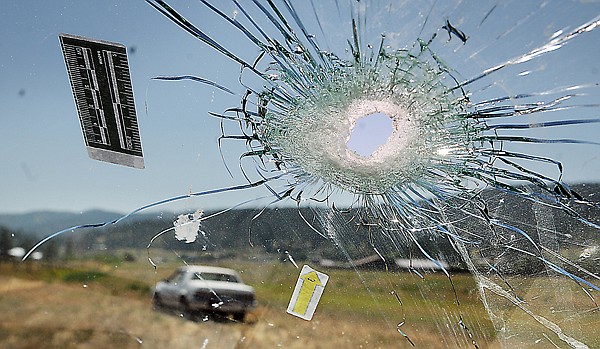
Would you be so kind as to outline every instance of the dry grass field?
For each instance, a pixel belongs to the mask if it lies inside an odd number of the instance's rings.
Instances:
[[[467,334],[472,333],[480,348],[500,348],[491,325],[475,291],[473,280],[467,275],[456,275],[453,279],[461,305],[457,307],[452,293],[448,292],[448,283],[445,277],[431,274],[426,282],[408,274],[391,275],[381,272],[330,271],[330,282],[312,321],[305,321],[286,314],[285,310],[298,272],[291,264],[248,264],[231,262],[224,265],[240,270],[244,279],[256,288],[259,307],[241,323],[228,320],[196,319],[192,321],[175,310],[153,311],[150,300],[151,286],[172,271],[175,265],[162,265],[156,270],[142,262],[113,265],[80,261],[74,264],[79,269],[53,267],[0,265],[0,348],[8,349],[71,348],[278,348],[411,348],[410,343],[397,331],[397,325],[405,319],[401,329],[409,335],[416,348],[474,348]],[[458,324],[461,314],[470,332],[464,331]],[[394,290],[403,301],[401,305],[389,289]],[[415,293],[423,294],[429,301],[424,303]]]
[[[409,348],[409,342],[400,335],[396,328],[400,316],[396,299],[373,288],[364,294],[347,284],[357,281],[348,279],[354,272],[333,272],[331,287],[323,298],[315,317],[309,322],[287,315],[285,310],[297,273],[293,266],[267,265],[262,267],[237,265],[247,282],[255,286],[260,306],[241,323],[198,319],[191,321],[174,310],[152,311],[149,286],[173,270],[168,267],[160,267],[157,271],[143,263],[123,264],[116,268],[94,263],[78,262],[79,269],[30,267],[0,266],[0,312],[2,319],[0,326],[0,348],[7,348],[245,348]],[[440,336],[439,322],[428,320],[429,316],[439,316],[439,314],[413,316],[404,328],[419,348],[442,348],[465,347],[466,336]],[[403,312],[415,314],[415,304],[406,301]],[[490,324],[483,322],[484,328],[476,329],[490,338]],[[376,279],[379,273],[365,273],[363,277]],[[374,302],[377,306],[368,305]]]

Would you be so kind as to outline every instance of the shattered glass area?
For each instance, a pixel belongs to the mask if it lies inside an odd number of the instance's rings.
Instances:
[[[390,330],[398,332],[399,347],[425,347],[418,332],[419,313],[412,310],[417,298],[427,300],[419,311],[433,315],[443,340],[439,347],[558,348],[591,348],[600,346],[599,334],[589,329],[600,326],[598,303],[600,288],[598,200],[597,186],[581,184],[593,176],[568,170],[574,162],[597,161],[599,93],[597,64],[592,56],[599,38],[599,6],[558,2],[498,3],[493,2],[335,1],[328,2],[258,1],[219,3],[202,0],[191,9],[174,1],[146,0],[150,5],[183,29],[240,67],[239,85],[231,86],[199,76],[162,76],[158,80],[192,80],[209,86],[231,98],[231,108],[209,113],[221,120],[223,132],[214,151],[223,151],[232,143],[243,143],[247,150],[223,162],[241,184],[170,198],[133,211],[130,215],[153,207],[189,198],[243,191],[249,199],[231,209],[250,206],[257,199],[256,188],[267,188],[269,205],[294,204],[306,225],[326,244],[333,245],[360,277],[367,291],[384,288],[395,306],[394,314],[382,313]],[[360,154],[347,146],[353,129],[360,119],[379,112],[391,120],[392,132],[370,155]],[[368,280],[360,275],[360,259],[371,254],[389,270],[396,258],[406,258],[416,286],[408,298],[394,288],[399,274],[389,273],[384,279]],[[467,269],[476,280],[476,291],[494,327],[495,334],[483,333],[467,308],[461,306],[462,292],[454,280],[457,268]],[[174,230],[176,239],[193,242],[201,230],[200,224],[223,212],[205,216],[201,210],[180,216],[173,226],[154,238]],[[445,295],[440,295],[427,281],[434,269],[446,276]],[[220,29],[202,27],[202,16],[214,16],[222,21]],[[259,208],[251,223],[259,222],[263,211]],[[594,73],[580,71],[580,66],[593,67]],[[209,245],[212,237],[203,235]]]

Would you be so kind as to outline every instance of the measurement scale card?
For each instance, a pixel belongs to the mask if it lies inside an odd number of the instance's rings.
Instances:
[[[65,34],[60,34],[59,37],[82,130],[89,157],[93,159],[136,168],[144,168],[142,148],[134,102],[126,49],[125,45]]]

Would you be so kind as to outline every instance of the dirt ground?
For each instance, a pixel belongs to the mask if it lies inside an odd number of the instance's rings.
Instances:
[[[284,310],[263,306],[248,314],[243,324],[225,320],[218,321],[198,319],[191,321],[176,311],[153,311],[149,298],[111,295],[94,284],[47,282],[17,278],[5,275],[0,277],[0,312],[2,319],[0,326],[0,347],[5,349],[54,348],[219,348],[341,348],[408,348],[413,346],[397,332],[396,325],[386,321],[347,315],[320,313],[310,322],[287,315]],[[435,334],[435,331],[412,331],[411,338],[419,348],[443,348],[464,347],[458,342],[454,343]]]
[[[369,291],[361,293],[359,288],[348,286],[359,281],[350,278],[355,274],[338,271],[331,273],[332,281],[311,322],[286,314],[287,301],[297,270],[265,265],[238,267],[256,288],[260,306],[241,322],[225,319],[194,318],[175,309],[152,310],[150,287],[173,268],[161,268],[159,274],[138,265],[105,266],[78,264],[79,268],[0,265],[0,349],[77,348],[170,348],[229,349],[271,348],[312,349],[349,348],[414,348],[398,329],[408,334],[415,348],[437,349],[462,348],[476,348],[468,334],[476,340],[478,348],[500,349],[501,345],[467,276],[455,276],[454,284],[462,302],[459,313],[452,297],[444,291],[445,280],[430,275],[428,287],[416,288],[415,282],[406,275],[396,275],[391,278],[399,283],[392,287],[401,294],[403,306],[393,299],[387,288],[373,282],[391,275],[376,273],[361,273],[362,280],[370,285]],[[522,312],[515,312],[513,307],[502,308],[502,301],[496,299],[497,311],[505,313],[505,319],[515,319],[505,325],[521,326],[511,331],[521,337],[505,337],[504,348],[556,348],[560,341],[552,340],[552,333],[545,333]],[[578,299],[564,299],[579,310],[576,318],[567,317],[574,324],[564,323],[560,325],[593,346],[599,341],[593,330],[598,318],[588,311],[589,298],[584,298],[581,288],[567,293]],[[531,279],[528,283],[543,283],[534,287],[537,292],[528,297],[530,305],[557,304],[560,300],[547,298],[557,293],[552,290],[543,291],[543,285],[551,285],[547,279]],[[415,295],[428,291],[427,302],[420,301]],[[468,330],[462,327],[458,321],[463,316]],[[518,338],[526,338],[531,345],[526,345]],[[261,284],[260,280],[269,280],[269,284]]]

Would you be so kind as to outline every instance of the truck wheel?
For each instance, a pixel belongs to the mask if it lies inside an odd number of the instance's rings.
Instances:
[[[180,310],[182,314],[183,317],[189,319],[193,319],[193,315],[188,302],[184,297],[181,297],[180,302]]]
[[[155,293],[152,298],[152,305],[154,310],[158,310],[162,308],[163,306],[163,304],[161,300],[159,295]]]
[[[244,322],[245,314],[245,312],[236,312],[238,313],[234,313],[233,316],[234,321],[239,322]]]

